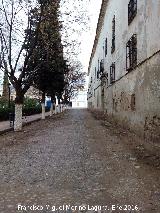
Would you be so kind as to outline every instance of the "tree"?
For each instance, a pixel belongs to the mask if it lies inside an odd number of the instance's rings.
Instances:
[[[69,72],[65,74],[65,90],[64,92],[65,102],[67,102],[72,98],[74,98],[77,94],[79,89],[83,87],[85,83],[85,80],[86,74],[83,70],[82,64],[79,60],[79,55],[81,52],[81,41],[82,33],[85,33],[89,28],[89,21],[88,10],[89,0],[62,0],[61,3],[61,19],[63,23],[62,34],[62,38],[64,49],[64,57],[67,61],[69,65],[68,68]]]
[[[5,69],[5,62],[7,65],[7,73],[10,81],[15,89],[16,93],[15,106],[15,125],[14,129],[17,131],[22,129],[22,107],[24,95],[32,84],[33,78],[35,72],[38,67],[34,67],[34,69],[29,69],[31,68],[29,65],[34,53],[34,50],[36,47],[37,38],[40,31],[42,16],[44,11],[44,7],[46,3],[46,1],[33,2],[29,1],[10,0],[10,1],[5,0],[1,0],[0,8],[1,12],[0,19],[0,31],[1,53],[1,63],[0,65],[1,69]],[[32,15],[33,11],[39,11],[38,21],[35,29],[35,23],[34,18]],[[24,16],[22,20],[21,16]]]
[[[42,93],[42,119],[46,118],[45,117],[45,109],[44,105],[45,101],[45,95],[47,94],[51,96],[52,105],[53,105],[53,101],[55,100],[55,96],[57,93],[59,98],[61,96],[59,95],[63,92],[64,84],[64,66],[65,62],[63,56],[63,47],[62,47],[60,31],[61,25],[58,18],[59,12],[59,2],[56,3],[52,1],[48,1],[44,8],[44,15],[43,20],[41,26],[41,30],[39,36],[38,35],[37,47],[34,54],[33,60],[31,64],[31,67],[37,66],[37,64],[41,64],[40,65],[36,72],[34,76],[34,86],[39,89]]]
[[[77,63],[71,64],[68,67],[68,71],[65,75],[65,83],[64,98],[66,103],[72,99],[70,98],[74,98],[78,93],[79,89],[83,89],[85,85],[85,81],[86,73],[84,72],[82,72],[82,66],[78,61]]]

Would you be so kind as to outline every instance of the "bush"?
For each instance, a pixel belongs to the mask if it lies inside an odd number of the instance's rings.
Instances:
[[[36,114],[40,114],[41,112],[41,105],[38,100],[27,98],[24,101],[23,110],[22,108],[23,112],[23,116],[28,116]],[[14,113],[14,102],[11,102],[11,106],[9,109],[8,104],[8,102],[3,100],[0,100],[0,121],[4,121],[9,119],[9,113]],[[46,112],[47,112],[51,109],[48,107],[46,107]]]
[[[9,119],[9,115],[10,111],[9,108],[4,108],[0,107],[0,121],[8,120]]]
[[[41,104],[35,99],[25,98],[23,106],[23,115],[28,116],[35,114],[37,114],[41,113]]]

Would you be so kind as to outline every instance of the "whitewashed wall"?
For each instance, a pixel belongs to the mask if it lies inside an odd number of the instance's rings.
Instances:
[[[112,85],[106,85],[105,90],[105,98],[106,100],[105,107],[108,113],[116,115],[120,121],[124,120],[128,121],[132,124],[142,127],[145,127],[146,118],[150,117],[152,123],[154,117],[160,117],[160,98],[158,94],[160,94],[160,63],[157,59],[158,55],[153,56],[153,54],[160,50],[160,0],[137,0],[137,5],[138,9],[137,14],[133,21],[128,26],[128,6],[129,0],[109,0],[102,28],[94,56],[91,63],[90,76],[93,80],[91,88],[92,88],[92,98],[88,100],[94,108],[102,108],[101,93],[102,88],[97,86],[100,86],[100,80],[95,79],[94,72],[96,66],[98,70],[98,60],[104,59],[105,72],[108,72],[108,79],[110,76],[110,67],[113,62],[115,62],[116,70],[116,82]],[[138,68],[127,74],[126,69],[126,44],[133,34],[137,34],[137,44],[138,64],[147,59],[149,60]],[[120,101],[122,92],[126,94],[126,98],[130,103],[130,98],[133,93],[136,97],[136,112],[131,112],[130,107],[126,110],[126,106],[120,107],[115,110],[113,106],[113,98],[117,105],[118,105]],[[115,14],[115,27],[116,31],[115,46],[115,52],[111,55],[112,35],[112,21]],[[106,57],[104,56],[103,47],[107,36],[108,42],[108,52]],[[95,92],[94,94],[94,89],[98,87]]]

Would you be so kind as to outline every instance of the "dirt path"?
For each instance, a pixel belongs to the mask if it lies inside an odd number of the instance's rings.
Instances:
[[[0,213],[33,212],[52,212],[51,207],[56,205],[56,208],[60,206],[68,204],[76,206],[85,205],[87,209],[93,205],[99,205],[103,208],[104,212],[129,212],[160,213],[160,170],[158,165],[148,164],[138,157],[134,149],[136,142],[132,140],[132,146],[130,146],[130,140],[126,134],[124,136],[116,134],[109,128],[102,126],[100,121],[96,120],[87,110],[70,110],[63,115],[59,115],[51,119],[44,121],[40,121],[24,128],[23,132],[17,134],[9,133],[0,137]],[[39,211],[33,209],[34,205],[39,205]],[[137,204],[139,211],[133,210]],[[132,210],[124,210],[129,209],[132,204]],[[23,210],[21,212],[22,206],[17,204],[23,205]],[[120,209],[123,204],[123,210]]]

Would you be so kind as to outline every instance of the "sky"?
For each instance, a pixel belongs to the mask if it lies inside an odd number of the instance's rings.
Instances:
[[[77,0],[62,0],[61,3],[61,7],[60,11],[61,11],[64,30],[62,30],[62,41],[67,40],[69,44],[70,43],[75,43],[71,41],[77,40],[75,41],[82,44],[79,47],[78,45],[72,46],[73,48],[73,55],[71,52],[71,61],[73,56],[73,60],[80,60],[84,68],[84,73],[87,70],[92,49],[96,32],[96,29],[101,6],[102,0],[81,0],[83,1]],[[74,53],[78,53],[78,58],[74,58]],[[65,53],[66,49],[64,49]],[[68,55],[67,53],[67,57],[69,57]]]
[[[80,35],[77,35],[79,37],[76,37],[76,32],[74,35],[75,39],[76,40],[81,42],[80,48],[81,50],[77,57],[78,57],[78,60],[80,60],[84,68],[83,71],[86,72],[87,72],[89,63],[89,61],[91,54],[95,36],[96,32],[96,30],[99,14],[102,1],[103,0],[84,0],[80,3],[83,5],[82,8],[86,9],[87,14],[85,14],[89,16],[89,22],[87,28],[84,32],[82,28],[81,30],[81,26],[75,26],[75,30],[76,28],[79,32],[81,31]],[[78,0],[72,0],[68,1],[70,2],[69,8],[71,8],[73,16],[75,16],[76,13],[77,15],[77,11],[74,11],[74,5],[76,1],[79,2]],[[2,86],[1,84],[2,76],[2,74],[0,77],[0,90]],[[78,9],[78,6],[77,7]],[[22,16],[23,18],[23,15]]]
[[[82,42],[81,48],[82,50],[81,54],[79,56],[80,60],[82,63],[86,72],[87,72],[89,64],[89,62],[91,54],[94,41],[95,38],[97,25],[100,11],[102,0],[90,0],[88,11],[90,19],[90,29],[86,32],[83,33],[81,38]]]

